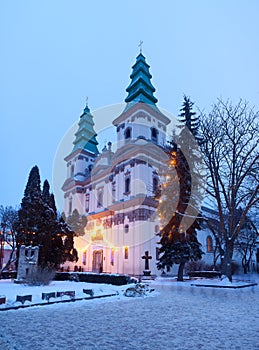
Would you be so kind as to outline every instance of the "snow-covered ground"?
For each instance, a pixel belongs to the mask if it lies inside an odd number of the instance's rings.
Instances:
[[[62,285],[62,282],[56,282],[45,288],[49,291],[66,290],[77,290],[76,295],[84,288],[93,288],[96,295],[113,293],[118,291],[118,295],[103,299],[87,300],[44,306],[37,306],[24,309],[5,311],[0,311],[0,350],[52,350],[124,349],[139,349],[143,350],[176,349],[182,350],[201,349],[255,350],[259,349],[259,285],[242,289],[223,289],[204,287],[193,287],[189,281],[183,283],[175,281],[171,278],[160,278],[150,284],[156,291],[146,297],[134,298],[128,298],[123,295],[126,286],[121,287],[105,285],[68,282]],[[0,281],[0,294],[8,293],[9,302],[17,293],[17,285],[8,286],[8,282]],[[34,296],[41,296],[42,287],[35,287],[41,289],[36,293],[31,291]],[[259,281],[258,276],[254,275],[249,278]],[[25,294],[30,293],[29,287],[19,287],[27,289]]]

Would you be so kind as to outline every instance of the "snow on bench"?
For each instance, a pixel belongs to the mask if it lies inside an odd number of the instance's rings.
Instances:
[[[16,298],[16,302],[21,302],[23,304],[26,302],[24,301],[28,301],[32,302],[32,295],[24,295],[20,296],[22,295],[17,295]]]
[[[42,300],[47,300],[49,303],[49,299],[52,298],[56,298],[56,293],[54,292],[50,292],[46,293],[42,293]]]
[[[87,294],[92,297],[94,296],[94,292],[93,289],[83,289],[83,293]]]
[[[68,296],[72,299],[76,298],[75,297],[75,291],[58,291],[56,295],[58,297]]]

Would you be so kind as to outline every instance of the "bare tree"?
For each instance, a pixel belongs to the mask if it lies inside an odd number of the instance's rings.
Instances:
[[[219,100],[214,106],[210,114],[203,116],[201,124],[201,131],[203,138],[203,142],[201,146],[208,173],[207,193],[218,211],[219,219],[220,233],[223,239],[220,245],[222,264],[222,273],[232,280],[231,264],[234,248],[234,244],[240,233],[246,218],[250,211],[258,204],[259,181],[259,155],[258,151],[259,137],[259,112],[255,113],[249,106],[248,103],[241,100],[235,105],[228,101]],[[240,215],[235,215],[239,211]]]
[[[5,266],[3,267],[2,265],[2,270],[7,270],[12,263],[15,262],[16,258],[15,254],[16,246],[16,230],[15,228],[17,223],[18,217],[18,211],[12,207],[11,206],[3,207],[1,204],[0,209],[0,217],[2,229],[3,229],[4,241],[11,249],[11,254],[10,252],[9,258]]]
[[[245,223],[235,243],[235,248],[237,252],[241,255],[242,259],[242,265],[245,274],[250,271],[250,265],[252,257],[256,247],[256,242],[259,236],[259,233],[255,225],[250,218],[247,218]]]

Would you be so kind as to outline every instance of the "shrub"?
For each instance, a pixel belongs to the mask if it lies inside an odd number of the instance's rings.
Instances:
[[[54,278],[56,273],[54,269],[50,268],[45,268],[39,267],[34,271],[27,277],[25,283],[27,285],[32,285],[36,286],[43,285],[49,285],[50,283]]]

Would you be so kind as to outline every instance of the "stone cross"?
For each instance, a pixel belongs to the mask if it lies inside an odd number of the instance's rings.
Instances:
[[[145,251],[145,255],[141,257],[143,258],[141,259],[145,259],[145,270],[149,270],[149,259],[152,259],[152,256],[149,256],[149,252],[147,251]]]

